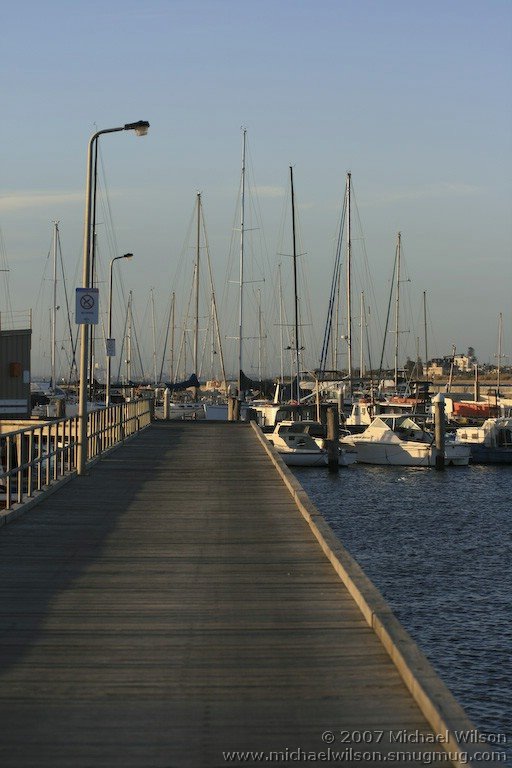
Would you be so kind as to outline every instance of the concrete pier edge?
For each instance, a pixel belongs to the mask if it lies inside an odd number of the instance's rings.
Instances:
[[[367,623],[371,626],[395,665],[399,673],[435,734],[441,735],[440,744],[452,755],[453,764],[459,766],[489,766],[496,763],[474,756],[478,752],[486,752],[489,747],[456,699],[438,675],[430,662],[395,616],[387,602],[362,569],[342,544],[297,480],[255,422],[250,422],[256,435],[279,473],[325,554],[361,611]],[[471,735],[474,740],[482,737],[482,743],[467,743],[457,737],[457,733]]]

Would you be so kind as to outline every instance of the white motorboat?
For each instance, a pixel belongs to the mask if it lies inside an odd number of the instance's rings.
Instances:
[[[357,453],[357,461],[361,463],[383,465],[431,467],[436,465],[436,450],[433,434],[425,429],[409,416],[381,416],[374,419],[370,425],[364,432],[343,437],[342,442],[353,447]],[[445,465],[464,466],[469,465],[470,455],[470,447],[458,441],[445,441]]]
[[[289,466],[327,466],[328,462],[328,458],[327,451],[319,446],[316,442],[313,437],[306,433],[295,430],[299,422],[282,421],[276,425],[273,432],[265,434],[270,443],[272,443],[284,461]]]
[[[317,445],[322,449],[327,450],[327,426],[318,421],[310,420],[304,420],[293,422],[289,432],[294,433],[308,435],[312,437]],[[342,443],[340,439],[338,453],[338,462],[339,466],[349,466],[353,464],[357,461],[357,455],[356,450],[346,443]]]

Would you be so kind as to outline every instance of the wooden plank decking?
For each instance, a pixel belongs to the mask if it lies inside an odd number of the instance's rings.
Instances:
[[[329,563],[249,425],[178,422],[156,424],[94,466],[86,477],[76,479],[0,531],[0,764],[5,768],[83,768],[88,767],[195,768],[258,763],[225,760],[224,750],[283,751],[283,766],[287,751],[347,750],[342,731],[366,732],[366,744],[352,744],[353,750],[410,751],[419,746],[389,743],[389,733],[401,731],[427,733],[431,732],[388,656]],[[332,745],[321,739],[325,731],[332,731],[336,739]],[[345,755],[344,765],[369,764]],[[397,760],[400,765],[422,764],[413,760]]]

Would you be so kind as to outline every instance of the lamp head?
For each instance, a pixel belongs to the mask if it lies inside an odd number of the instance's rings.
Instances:
[[[125,124],[124,130],[134,130],[137,136],[142,136],[147,134],[150,125],[148,121],[143,121],[141,120],[136,122],[132,123]]]
[[[133,257],[133,253],[127,253],[123,255],[122,258],[131,258]]]

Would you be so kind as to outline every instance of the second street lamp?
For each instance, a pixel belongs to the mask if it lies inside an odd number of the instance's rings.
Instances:
[[[114,355],[115,357],[115,341],[112,337],[112,301],[113,279],[113,265],[116,260],[123,259],[129,259],[133,257],[133,253],[127,253],[123,255],[115,257],[110,261],[109,297],[108,312],[108,337],[106,341],[106,353],[107,357],[106,378],[106,392],[105,403],[108,408],[110,404],[111,366],[111,360]]]
[[[93,197],[93,192],[91,183],[93,159],[93,151],[97,140],[102,134],[124,131],[133,131],[138,135],[146,135],[150,123],[146,121],[138,121],[133,123],[127,123],[122,126],[98,131],[90,138],[88,146],[86,188],[86,196],[83,257],[82,280],[83,288],[91,288],[91,245],[92,241],[91,232]],[[80,375],[77,454],[77,472],[79,476],[85,474],[87,455],[87,372],[89,337],[89,330],[88,323],[81,323],[80,336]]]

